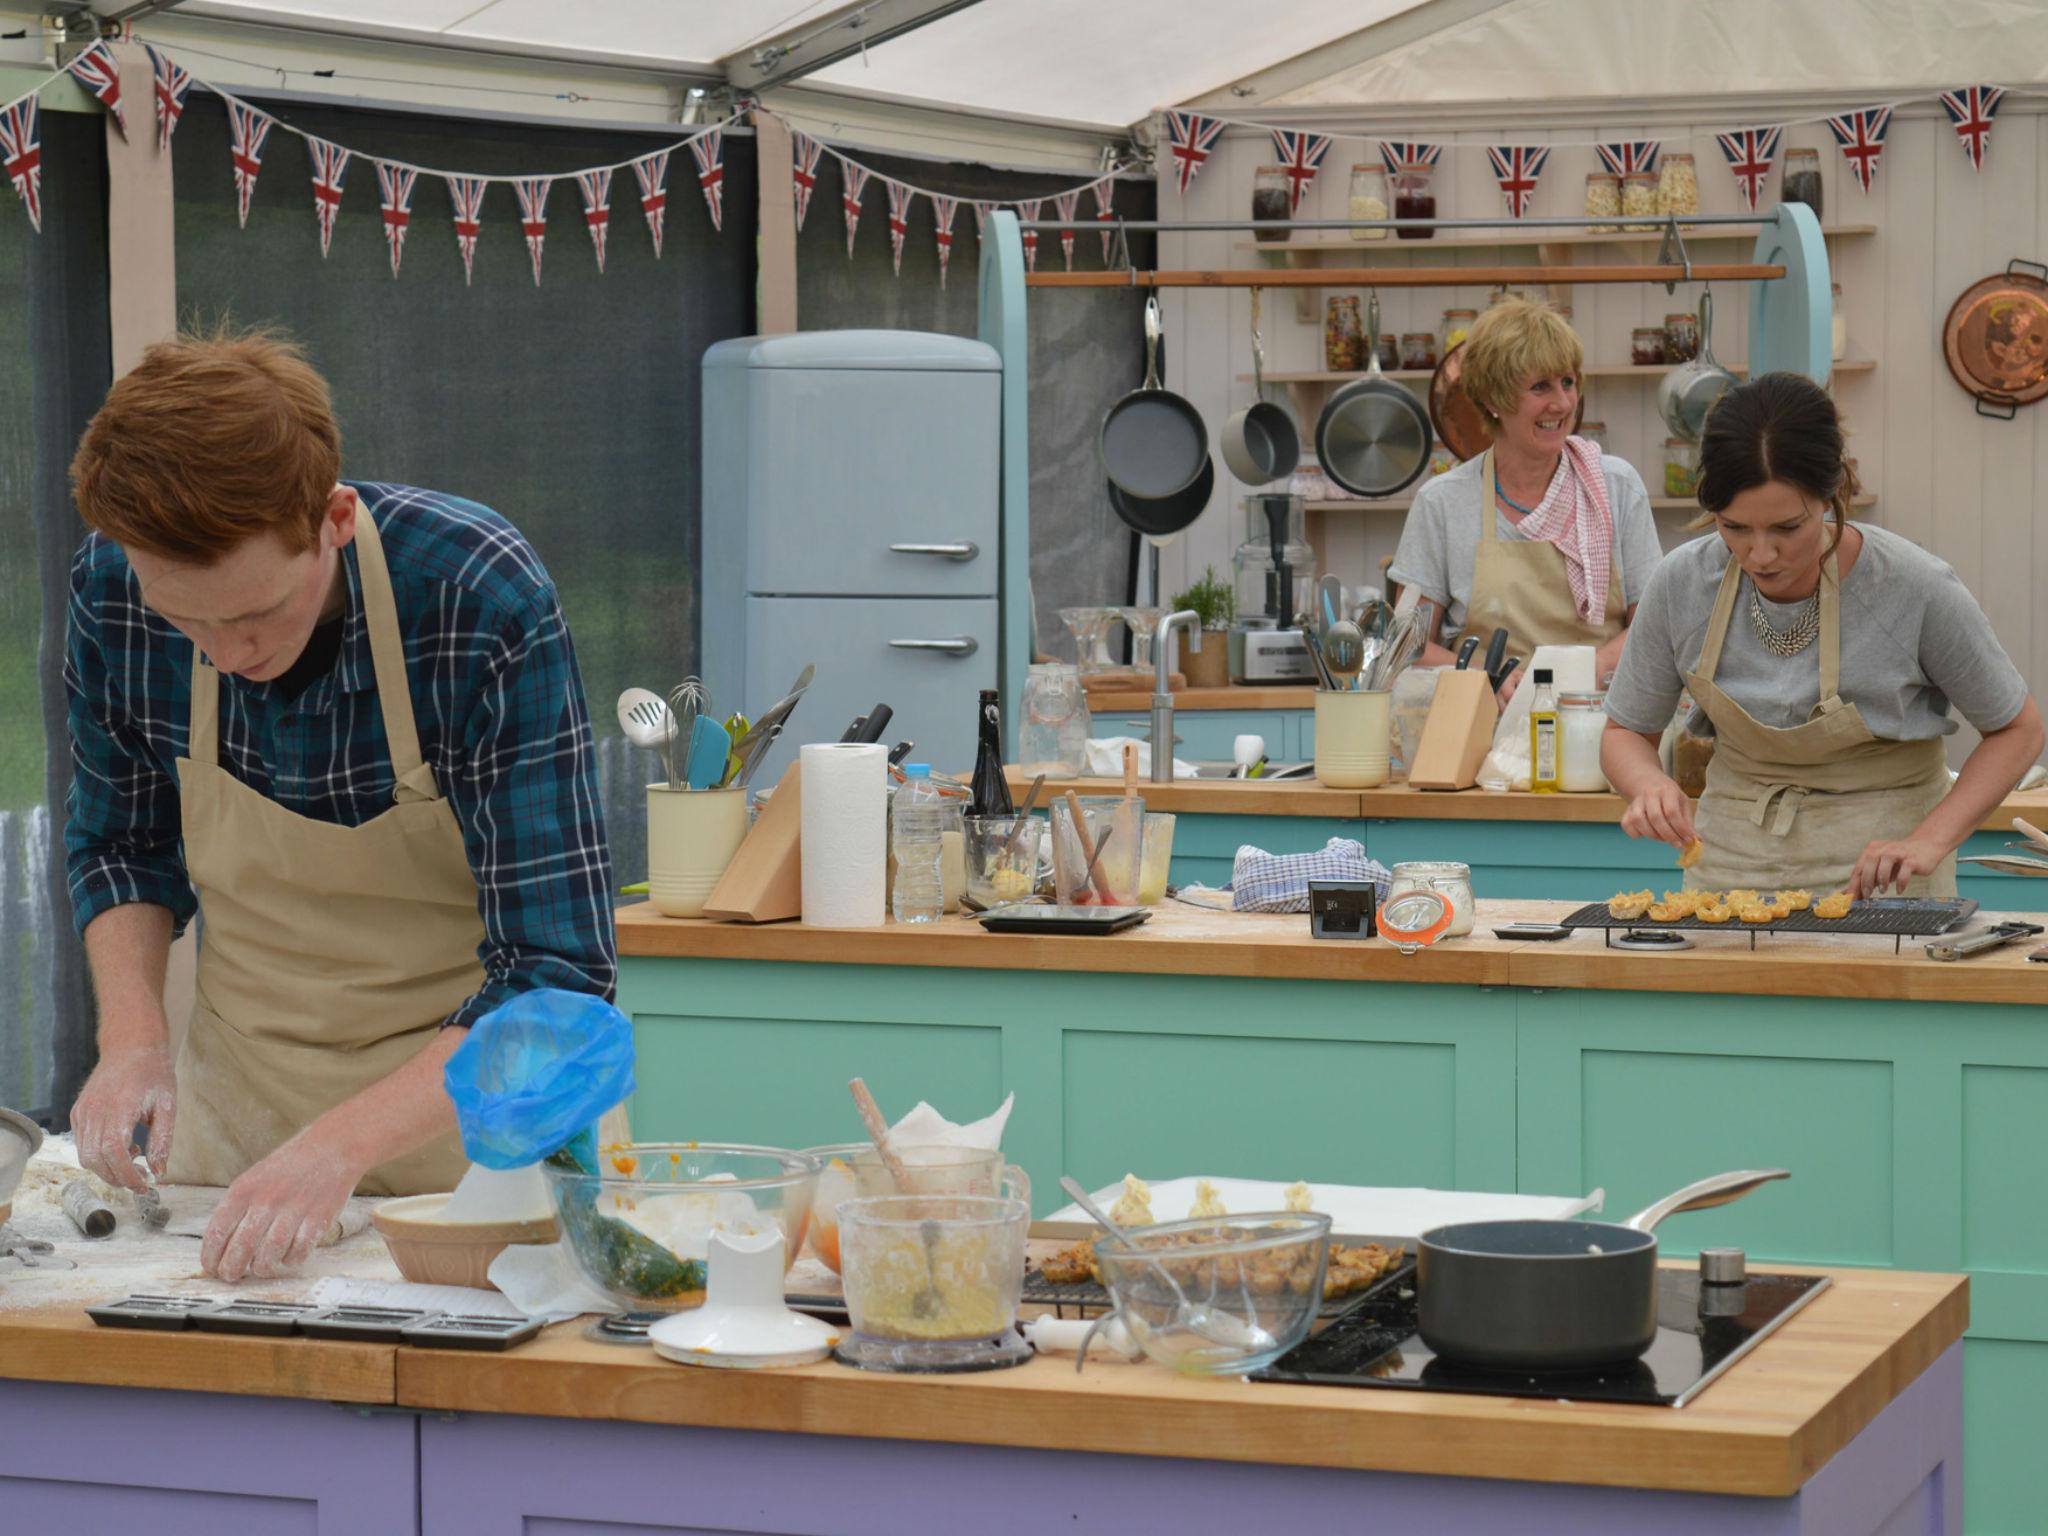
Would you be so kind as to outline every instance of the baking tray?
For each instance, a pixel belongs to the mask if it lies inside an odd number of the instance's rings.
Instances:
[[[1753,950],[1758,934],[1780,933],[1877,935],[1894,937],[1896,953],[1900,951],[1904,937],[1941,934],[1960,926],[1976,913],[1980,903],[1969,898],[1883,897],[1858,900],[1844,919],[1819,919],[1809,909],[1763,924],[1749,924],[1733,918],[1722,924],[1707,923],[1693,917],[1661,922],[1644,917],[1624,919],[1614,917],[1604,902],[1587,904],[1559,921],[1568,928],[1604,930],[1610,938],[1613,931],[1747,933]]]
[[[1054,1307],[1056,1317],[1065,1317],[1069,1308],[1080,1314],[1108,1311],[1113,1305],[1106,1287],[1093,1280],[1061,1284],[1048,1281],[1036,1266],[1026,1269],[1020,1302]],[[1355,1248],[1377,1242],[1384,1248],[1404,1247],[1402,1261],[1363,1290],[1324,1300],[1316,1316],[1326,1319],[1342,1315],[1367,1298],[1378,1296],[1405,1282],[1412,1282],[1416,1268],[1415,1253],[1407,1250],[1403,1239],[1347,1236],[1332,1238],[1332,1244]]]

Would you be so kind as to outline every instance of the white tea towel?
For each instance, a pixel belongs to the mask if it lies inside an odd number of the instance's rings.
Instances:
[[[1137,752],[1137,772],[1141,780],[1149,783],[1151,770],[1151,748],[1149,743],[1125,736],[1090,738],[1086,743],[1085,773],[1090,777],[1121,779],[1124,745],[1135,744]],[[1199,776],[1193,765],[1175,757],[1173,764],[1174,779],[1193,779]]]

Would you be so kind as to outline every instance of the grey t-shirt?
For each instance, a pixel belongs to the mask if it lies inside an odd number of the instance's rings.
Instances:
[[[1438,643],[1449,644],[1464,627],[1481,531],[1479,516],[1481,455],[1426,483],[1416,494],[1407,516],[1390,574],[1398,584],[1414,587],[1443,612],[1444,621]],[[1663,554],[1645,486],[1636,470],[1624,460],[1603,454],[1602,462],[1615,529],[1614,558],[1620,571],[1626,608],[1638,605]],[[1498,539],[1522,542],[1526,536],[1496,508]]]
[[[1979,604],[1949,566],[1902,536],[1860,522],[1863,549],[1842,584],[1840,600],[1840,693],[1880,740],[1923,740],[1954,733],[1950,704],[1981,733],[2000,729],[2015,718],[2029,697],[2026,682],[2003,650]],[[1605,700],[1609,720],[1635,732],[1661,732],[1673,716],[1684,684],[1681,671],[1696,666],[1730,551],[1718,534],[1710,533],[1673,551],[1660,566],[1639,609]],[[1819,699],[1818,641],[1789,659],[1769,652],[1758,637],[1748,608],[1753,585],[1742,578],[1714,683],[1763,726],[1786,728],[1806,723]],[[1780,631],[1794,628],[1804,605],[1763,601],[1766,617]],[[1712,723],[1696,708],[1689,725],[1696,735],[1710,732]]]

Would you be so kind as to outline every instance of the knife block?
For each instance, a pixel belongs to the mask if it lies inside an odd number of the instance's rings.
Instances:
[[[769,797],[705,903],[704,917],[759,923],[793,919],[801,913],[801,872],[799,838],[801,821],[799,763],[791,762],[774,793]]]
[[[1440,672],[1437,689],[1407,778],[1412,788],[1458,790],[1472,788],[1491,745],[1500,713],[1488,676],[1482,671],[1445,668]]]

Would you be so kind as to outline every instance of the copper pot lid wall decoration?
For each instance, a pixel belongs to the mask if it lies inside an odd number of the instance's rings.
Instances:
[[[1945,323],[1943,345],[1947,362],[1958,383],[1977,400],[1977,414],[2011,420],[2018,407],[2048,396],[2048,266],[2015,258],[2004,271],[1971,285],[1956,300]]]
[[[1492,442],[1481,412],[1464,391],[1461,380],[1463,341],[1446,353],[1436,366],[1429,389],[1429,413],[1439,439],[1463,462],[1483,454]],[[1572,431],[1576,433],[1584,418],[1585,402],[1583,381]]]

